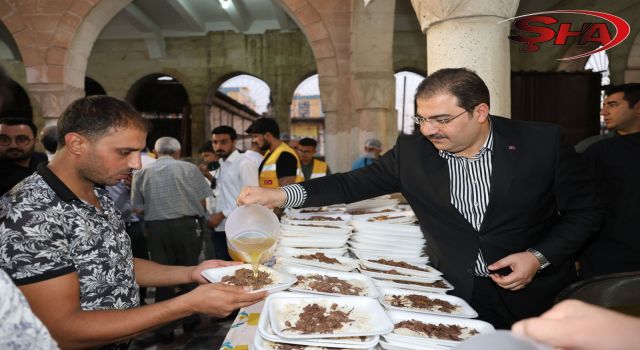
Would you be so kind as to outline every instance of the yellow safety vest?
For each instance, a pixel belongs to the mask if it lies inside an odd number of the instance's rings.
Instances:
[[[312,179],[322,177],[327,175],[328,165],[327,163],[317,159],[313,159],[313,165],[311,174],[310,179]]]
[[[282,152],[286,152],[291,154],[297,159],[297,166],[295,182],[297,183],[305,181],[302,173],[301,166],[297,153],[289,146],[283,142],[272,152],[268,151],[265,155],[266,160],[259,175],[259,183],[260,187],[271,188],[276,188],[280,187],[277,175],[276,166],[277,161]]]

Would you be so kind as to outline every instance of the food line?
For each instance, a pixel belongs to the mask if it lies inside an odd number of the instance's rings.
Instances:
[[[272,269],[261,265],[256,288],[268,290],[271,294],[265,302],[241,310],[223,344],[222,349],[240,349],[273,350],[304,349],[308,346],[331,349],[336,348],[367,349],[379,346],[385,349],[442,349],[449,348],[474,335],[494,331],[493,327],[485,322],[472,319],[478,315],[463,299],[445,293],[455,288],[437,270],[428,265],[428,257],[424,256],[425,241],[410,208],[399,206],[396,200],[384,197],[351,204],[345,207],[310,208],[299,210],[289,210],[282,219],[280,236]],[[207,277],[224,279],[228,283],[245,283],[253,277],[248,268],[238,273],[238,266],[235,271],[219,271],[225,275]]]

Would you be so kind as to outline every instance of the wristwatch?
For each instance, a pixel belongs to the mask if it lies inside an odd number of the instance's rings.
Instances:
[[[550,263],[543,254],[536,250],[528,247],[527,251],[533,254],[540,264],[538,271],[539,272],[550,265]]]

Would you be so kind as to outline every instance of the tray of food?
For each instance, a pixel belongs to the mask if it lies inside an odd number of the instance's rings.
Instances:
[[[365,259],[359,260],[360,264],[367,268],[385,271],[391,270],[395,270],[403,274],[425,277],[431,277],[440,276],[443,274],[436,269],[428,265],[423,265],[413,264],[397,259],[387,259],[381,258],[379,259]]]
[[[272,293],[285,290],[296,282],[296,278],[292,276],[261,265],[259,268],[258,275],[254,276],[251,264],[244,264],[225,267],[206,269],[200,274],[206,279],[212,283],[221,283],[239,286],[246,286],[250,288],[252,292],[266,291]]]
[[[276,251],[275,255],[287,257],[291,257],[296,256],[308,254],[322,253],[328,256],[345,256],[347,253],[347,247],[335,248],[300,248],[288,247],[280,246]]]
[[[305,292],[319,294],[333,295],[364,296],[372,298],[377,298],[379,294],[377,289],[372,279],[362,274],[356,273],[333,271],[321,269],[289,265],[285,265],[279,270],[288,275],[295,276],[297,280],[289,289],[293,291]]]
[[[367,349],[375,347],[379,340],[379,336],[341,337],[332,338],[304,339],[283,338],[274,333],[270,323],[270,312],[268,306],[268,302],[265,301],[258,323],[258,330],[257,335],[261,336],[264,340],[273,342],[307,346],[312,346],[336,348],[355,349]],[[308,294],[286,292],[282,292],[277,295],[272,295],[267,297],[267,301],[274,297],[304,297]]]
[[[290,297],[279,297],[275,296],[267,301],[270,319],[270,323],[275,334],[281,337],[302,339],[346,337],[373,336],[392,332],[393,326],[382,307],[377,300],[365,297],[351,296],[332,297],[328,296]]]
[[[403,289],[445,294],[447,292],[454,289],[454,288],[449,282],[444,279],[441,279],[434,282],[416,282],[397,280],[373,279],[374,284],[378,287],[384,288],[385,287],[390,288]]]
[[[360,266],[358,269],[364,274],[370,277],[380,279],[386,279],[406,281],[427,283],[434,282],[441,279],[442,277],[438,275],[434,275],[429,277],[423,276],[418,276],[402,273],[394,269],[386,270],[381,270]]]
[[[402,311],[393,310],[386,312],[394,324],[394,328],[393,332],[385,335],[385,340],[392,343],[396,341],[420,345],[421,344],[436,344],[452,347],[469,338],[476,335],[495,331],[494,327],[490,324],[486,322],[478,320],[462,318],[433,315]]]
[[[290,257],[282,257],[277,261],[287,264],[292,264],[303,265],[322,268],[341,271],[352,271],[356,269],[358,265],[356,260],[347,257],[333,256],[328,256],[323,253],[319,252],[318,253],[308,254],[302,254]]]
[[[394,309],[413,312],[434,314],[468,318],[474,318],[478,316],[477,312],[464,300],[456,296],[443,294],[392,288],[379,288],[380,295],[379,299],[382,305],[389,309]]]

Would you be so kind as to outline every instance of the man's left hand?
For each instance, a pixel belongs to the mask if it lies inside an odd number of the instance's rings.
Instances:
[[[503,288],[514,291],[522,289],[531,282],[540,266],[540,264],[536,257],[530,252],[522,252],[509,255],[488,266],[489,270],[498,270],[507,267],[511,268],[512,272],[506,276],[502,276],[498,274],[491,274],[490,276],[493,281]]]
[[[219,212],[213,215],[209,218],[207,223],[208,227],[214,228],[218,226],[222,222],[225,217],[223,213],[221,212]]]
[[[207,269],[231,266],[243,264],[243,262],[234,261],[212,260],[206,260],[196,266],[193,266],[190,274],[192,281],[202,284],[209,283],[201,274],[201,272]]]

